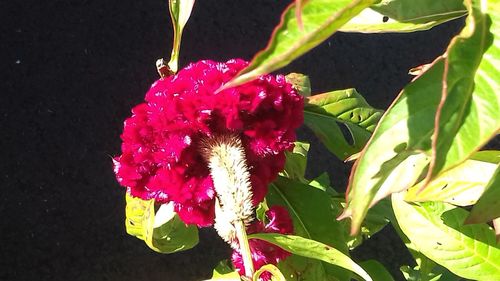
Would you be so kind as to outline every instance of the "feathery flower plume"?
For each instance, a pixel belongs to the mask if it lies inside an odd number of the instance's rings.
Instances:
[[[215,189],[217,200],[215,208],[215,222],[214,226],[221,237],[235,248],[237,248],[235,237],[236,233],[235,225],[238,221],[242,221],[244,225],[248,225],[252,220],[254,208],[252,201],[251,183],[243,147],[238,137],[234,135],[221,135],[202,139],[200,145],[202,154],[208,165]]]
[[[203,157],[207,161],[211,176],[213,181],[217,199],[215,209],[216,214],[214,227],[220,236],[234,248],[239,250],[242,255],[244,268],[247,276],[251,277],[253,273],[253,263],[246,233],[246,226],[252,219],[253,211],[252,194],[247,165],[243,147],[239,138],[233,135],[221,135],[202,139],[200,144]]]

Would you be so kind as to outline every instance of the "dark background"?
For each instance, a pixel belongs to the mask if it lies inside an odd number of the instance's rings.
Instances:
[[[130,109],[141,101],[150,84],[158,78],[154,64],[158,57],[169,58],[172,36],[167,1],[98,0],[62,1],[49,0],[45,1],[0,1],[0,56],[1,60],[0,127],[0,280],[200,280],[210,277],[211,270],[220,259],[228,257],[229,250],[210,228],[202,230],[200,244],[194,249],[174,255],[161,255],[149,250],[141,241],[126,234],[124,226],[124,190],[116,182],[112,170],[111,157],[120,153],[120,135],[123,121],[130,113]],[[443,52],[447,42],[460,28],[461,21],[455,21],[426,32],[392,35],[337,34],[281,72],[295,71],[309,74],[315,93],[355,86],[373,106],[384,109],[411,78],[407,73],[409,68],[429,62]],[[290,1],[265,1],[203,0],[197,2],[184,34],[180,65],[206,58],[223,61],[236,57],[248,59],[265,45],[273,27],[278,23],[280,13]],[[353,253],[356,259],[378,258],[396,275],[400,265],[412,262],[392,230],[387,228]],[[305,130],[300,130],[300,138],[312,142],[308,176],[317,176],[327,167],[335,187],[344,188],[349,168],[326,153],[323,147]]]

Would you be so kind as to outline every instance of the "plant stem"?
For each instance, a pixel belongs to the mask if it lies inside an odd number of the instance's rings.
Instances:
[[[253,276],[254,270],[250,247],[249,245],[245,226],[242,220],[237,220],[234,224],[236,230],[236,234],[238,241],[240,249],[240,253],[241,253],[245,270],[246,276],[251,277]]]

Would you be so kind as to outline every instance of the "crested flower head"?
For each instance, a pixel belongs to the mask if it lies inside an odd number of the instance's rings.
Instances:
[[[251,186],[251,198],[254,205],[262,201],[267,191],[267,186],[284,167],[285,158],[284,151],[292,149],[295,138],[295,129],[299,127],[303,120],[303,100],[282,75],[265,75],[243,85],[216,93],[219,88],[230,80],[248,64],[244,60],[235,59],[222,64],[206,60],[191,64],[174,75],[160,79],[152,85],[145,98],[145,103],[140,104],[132,110],[132,116],[124,122],[122,154],[114,159],[114,169],[119,183],[124,186],[131,195],[145,199],[154,199],[159,203],[173,202],[177,213],[185,223],[206,226],[213,225],[215,211],[214,207],[216,193],[208,164],[201,151],[201,146],[204,139],[222,135],[234,135],[238,137],[243,148],[248,170],[248,180]]]
[[[250,225],[247,231],[249,234],[258,233],[268,233],[293,234],[293,223],[286,209],[280,206],[272,206],[266,213],[267,223],[256,221]],[[286,259],[290,254],[290,253],[272,244],[262,240],[254,239],[250,239],[249,242],[252,259],[255,270],[257,270],[264,265],[268,264],[272,264],[276,265],[279,261]],[[234,250],[232,256],[232,261],[236,269],[240,275],[244,276],[246,272],[244,267],[241,253],[237,250]],[[268,272],[261,275],[261,280],[270,280],[270,276]]]

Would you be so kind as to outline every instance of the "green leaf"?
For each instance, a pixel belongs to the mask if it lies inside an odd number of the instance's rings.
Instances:
[[[310,82],[309,77],[303,74],[297,73],[289,73],[289,74],[285,76],[287,82],[291,84],[292,84],[293,88],[301,95],[305,97],[307,97],[311,95],[311,86]]]
[[[254,57],[247,68],[240,72],[238,76],[223,86],[221,90],[239,85],[252,80],[263,74],[269,73],[287,65],[292,61],[318,45],[329,37],[343,25],[365,8],[375,2],[375,0],[310,0],[302,2],[301,11],[302,26],[299,26],[296,15],[296,3],[292,3],[282,14],[280,23],[276,27],[266,48]]]
[[[311,259],[293,254],[284,260],[279,262],[277,266],[285,277],[287,281],[315,280],[336,281],[341,280],[331,276],[327,276],[322,261]]]
[[[155,215],[155,205],[154,200],[144,200],[130,196],[127,192],[126,197],[126,221],[125,219],[127,233],[136,237],[144,241],[152,249],[157,252],[164,253],[173,253],[189,249],[195,246],[198,242],[198,231],[196,226],[192,225],[186,226],[174,211],[172,204],[162,204]]]
[[[294,142],[294,148],[292,152],[286,151],[285,153],[286,157],[286,161],[284,169],[280,174],[291,179],[296,179],[306,183],[306,181],[304,177],[306,169],[307,161],[307,154],[309,150],[311,144],[302,142]]]
[[[385,267],[379,262],[375,260],[369,260],[359,263],[359,265],[372,277],[373,281],[394,281],[393,277],[391,275]]]
[[[466,26],[459,35],[453,38],[446,52],[443,76],[442,98],[436,116],[436,122],[437,126],[433,135],[431,164],[427,176],[427,181],[437,176],[440,172],[445,171],[461,163],[467,159],[500,131],[500,72],[497,68],[500,62],[500,1],[472,1]],[[493,38],[494,33],[497,37]]]
[[[336,196],[340,197],[340,195],[331,185],[329,176],[327,172],[324,172],[314,179],[309,182],[309,186],[315,187],[327,193],[331,196]],[[340,202],[337,206],[341,207]]]
[[[500,243],[500,218],[497,218],[492,221],[494,227],[497,240],[497,244]]]
[[[466,15],[467,11],[463,5],[462,0],[445,1],[425,0],[427,1],[401,0],[394,0],[392,1],[382,1],[382,4],[376,5],[371,9],[366,9],[341,27],[340,31],[347,32],[377,33],[396,32],[411,32],[431,29],[433,27],[443,23]]]
[[[422,259],[420,263],[416,266],[412,268],[408,266],[404,266],[400,267],[402,273],[406,280],[411,281],[458,281],[463,280],[457,276],[452,273],[447,269],[437,264],[431,260],[424,256],[420,254]]]
[[[462,77],[458,84],[449,84],[447,89],[456,92],[450,100],[460,103],[466,89],[456,91],[459,86],[469,81],[466,70],[470,70],[470,52],[482,52],[481,46],[477,49],[473,46],[465,52],[462,47],[469,46],[468,40],[474,41],[480,32],[485,30],[480,26],[476,28],[470,27],[470,19],[461,36],[469,30],[476,30],[472,39],[457,37],[451,46],[461,46],[455,50],[454,57],[458,56],[458,50],[464,51],[462,59],[454,59],[451,65],[446,55],[437,58],[426,70],[405,88],[381,119],[378,126],[369,142],[360,155],[351,173],[348,196],[348,206],[342,217],[352,217],[351,233],[356,233],[369,207],[382,198],[392,193],[407,189],[417,182],[426,171],[430,160],[429,156],[433,155],[431,137],[434,133],[435,118],[440,103],[443,86],[443,75],[447,72],[457,74],[455,78]],[[500,123],[500,118],[494,118],[500,109],[498,105],[499,90],[495,81],[500,79],[487,78],[491,86],[482,84],[488,91],[479,91],[476,82],[476,89],[472,98],[472,102],[468,102],[470,109],[459,129],[461,135],[451,136],[455,139],[449,150],[440,146],[438,157],[433,159],[453,159],[463,161],[478,149],[485,141],[491,137],[492,129],[497,132],[494,123]],[[442,120],[456,129],[456,117],[450,116],[453,120],[449,122]],[[484,62],[490,63],[493,57],[487,55],[491,48],[486,53]],[[442,143],[450,140],[450,136],[445,133]],[[459,69],[463,69],[463,76],[458,75]],[[456,113],[460,115],[462,111],[456,108]],[[449,151],[447,155],[441,155],[443,151]],[[460,163],[453,160],[455,166]],[[443,172],[442,166],[438,171]],[[473,14],[477,14],[476,8]],[[499,6],[493,4],[489,6]],[[449,165],[447,169],[453,167]]]
[[[404,233],[410,240],[417,250],[461,277],[477,280],[500,280],[500,249],[495,244],[495,236],[493,231],[487,224],[462,225],[469,212],[445,203],[437,202],[426,202],[419,205],[414,205],[404,202],[401,194],[393,194],[392,199],[393,208],[399,225]]]
[[[304,123],[314,132],[327,148],[339,158],[343,160],[360,151],[368,140],[378,121],[382,115],[382,111],[372,108],[366,101],[355,89],[346,89],[313,96],[308,99],[305,105],[304,112]],[[352,139],[352,143],[345,138],[338,123],[342,124],[347,128]]]
[[[130,235],[137,237],[139,239],[144,240],[144,230],[145,214],[148,213],[152,208],[154,211],[154,200],[143,200],[139,198],[130,196],[127,192],[125,196],[126,201],[125,216],[126,214],[125,220],[126,232]]]
[[[423,183],[418,184],[409,189],[405,197],[405,201],[414,201],[418,202],[429,201],[440,201],[460,206],[466,206],[474,204],[483,193],[489,180],[493,175],[497,166],[495,163],[473,160],[468,160],[458,166],[444,172],[432,181],[422,190]]]
[[[361,226],[360,231],[357,235],[350,236],[347,243],[350,250],[351,250],[362,244],[363,242],[381,230],[389,223],[392,213],[390,201],[386,199],[379,202],[369,210]]]
[[[333,206],[328,193],[314,187],[282,177],[278,177],[276,181],[270,185],[266,199],[269,206],[280,205],[287,208],[294,224],[294,234],[318,241],[326,244],[331,245],[345,254],[349,254],[344,235],[343,223],[336,220],[340,206]],[[333,276],[340,280],[349,280],[350,273],[338,267],[314,260],[306,259],[302,257],[293,257],[286,260],[283,266],[279,266],[283,273],[288,278],[293,275],[297,278],[303,278],[306,280],[335,280],[329,276]]]
[[[151,213],[147,220],[147,226],[144,239],[147,245],[156,252],[163,253],[173,253],[190,249],[197,245],[199,240],[198,235],[198,228],[194,225],[186,225],[174,211],[173,203],[161,205],[155,215],[154,209],[151,209]]]
[[[212,278],[205,281],[214,281],[218,280],[233,281],[241,281],[240,276],[229,264],[229,260],[222,260],[224,261],[220,261],[216,267],[213,272]]]
[[[267,204],[267,200],[264,198],[265,199],[261,202],[259,204],[256,208],[255,211],[255,215],[256,219],[266,224],[267,222],[266,212],[270,209],[269,208]]]
[[[291,253],[313,259],[317,259],[327,263],[339,266],[355,273],[367,281],[372,280],[368,274],[347,255],[331,246],[309,239],[293,235],[285,235],[274,233],[261,233],[249,235],[249,239],[258,239],[263,240],[278,246],[283,249]]]
[[[190,16],[195,0],[169,0],[169,9],[172,22],[174,35],[172,51],[170,60],[168,63],[170,70],[174,73],[176,73],[178,69],[178,59],[180,51],[180,47],[182,36],[183,30]]]
[[[465,15],[468,12],[462,0],[449,0],[445,1],[425,0],[413,1],[415,0],[384,0],[370,8],[375,10],[384,15],[394,19],[400,22],[421,23],[427,23],[431,21],[436,21],[458,17]]]
[[[500,167],[498,164],[495,171],[491,177],[490,175],[490,180],[487,184],[486,190],[479,200],[472,209],[471,213],[467,219],[467,223],[481,223],[488,222],[492,220],[500,217]]]
[[[486,162],[495,164],[500,163],[500,150],[484,150],[474,153],[469,159],[474,160]]]

